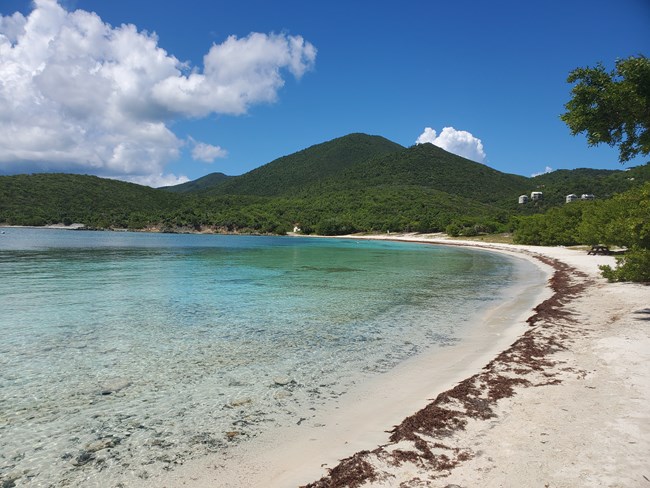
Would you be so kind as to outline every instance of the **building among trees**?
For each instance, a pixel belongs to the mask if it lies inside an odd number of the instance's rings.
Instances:
[[[577,200],[580,198],[575,194],[570,194],[566,196],[566,203],[569,203]]]

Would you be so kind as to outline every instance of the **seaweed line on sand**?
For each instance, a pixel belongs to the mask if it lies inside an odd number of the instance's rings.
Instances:
[[[553,353],[566,349],[571,341],[571,334],[577,332],[576,321],[567,305],[571,300],[581,295],[593,282],[588,276],[560,261],[535,254],[530,255],[555,269],[548,286],[553,290],[552,296],[535,307],[534,314],[527,321],[530,327],[513,345],[488,363],[481,372],[461,382],[451,389],[441,393],[423,409],[408,417],[390,431],[389,443],[382,445],[371,451],[361,451],[343,460],[320,479],[301,488],[355,488],[371,482],[399,482],[399,487],[422,486],[423,482],[448,476],[451,470],[474,455],[471,449],[461,446],[450,446],[454,434],[465,429],[469,421],[482,421],[496,417],[495,409],[499,400],[514,396],[517,388],[546,386],[559,384],[562,370],[553,358]],[[409,469],[401,469],[402,477],[397,481],[394,473],[406,464]]]

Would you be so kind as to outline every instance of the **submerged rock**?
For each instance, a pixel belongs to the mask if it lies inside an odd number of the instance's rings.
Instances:
[[[93,453],[102,450],[114,447],[120,442],[120,438],[108,438],[100,439],[91,443],[86,446],[86,452],[90,452]]]
[[[15,471],[9,473],[3,478],[0,477],[0,488],[13,488],[16,486],[16,482],[26,473]]]
[[[295,381],[288,377],[277,377],[273,379],[275,385],[280,386],[285,386],[294,382]]]
[[[285,390],[280,390],[273,394],[273,396],[274,398],[280,400],[288,398],[294,395],[290,392]]]
[[[253,401],[251,398],[247,397],[243,398],[241,398],[232,400],[229,404],[230,407],[238,407],[246,405],[252,403]]]
[[[76,466],[82,466],[95,459],[95,454],[92,452],[87,451],[83,451],[73,462],[72,460],[72,464]]]
[[[101,395],[109,395],[120,391],[126,388],[132,384],[132,382],[126,379],[122,378],[118,378],[108,381],[101,385],[100,390]]]

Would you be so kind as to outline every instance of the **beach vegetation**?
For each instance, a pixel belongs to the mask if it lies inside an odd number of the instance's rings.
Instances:
[[[551,246],[560,245],[575,245],[580,243],[580,237],[578,231],[578,227],[582,219],[584,208],[592,202],[575,202],[577,204],[551,208],[545,213],[515,219],[514,243]]]
[[[643,186],[630,190],[605,201],[595,202],[590,207],[590,211],[585,214],[579,229],[583,240],[587,243],[592,244],[601,242],[612,245],[650,249],[650,181]]]
[[[543,214],[518,218],[513,242],[522,244],[545,245],[573,245],[578,244],[615,246],[624,249],[624,254],[617,256],[617,265],[614,269],[609,266],[603,267],[604,276],[615,281],[650,281],[650,181],[645,184],[615,196],[611,199],[581,202],[554,208]]]
[[[607,264],[600,267],[604,277],[613,282],[622,281],[626,281],[650,283],[650,249],[645,249],[636,247],[629,250],[622,256],[616,256],[617,265],[613,268]]]
[[[467,220],[455,220],[445,227],[445,232],[452,237],[475,237],[480,235],[493,234],[503,232],[506,227],[501,222],[487,220],[481,221]]]

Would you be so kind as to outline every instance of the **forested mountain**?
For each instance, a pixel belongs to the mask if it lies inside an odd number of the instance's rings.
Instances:
[[[309,193],[320,193],[338,190],[356,191],[369,188],[397,188],[416,187],[444,192],[476,202],[488,204],[498,204],[508,201],[514,195],[526,188],[527,178],[518,175],[506,174],[448,152],[431,144],[421,144],[378,158],[374,158],[353,166],[308,188]]]
[[[511,229],[518,216],[545,213],[549,208],[563,206],[567,193],[594,193],[597,199],[603,199],[650,181],[650,165],[618,170],[561,170],[531,178],[504,173],[452,154],[428,143],[405,148],[379,136],[351,134],[278,159],[241,176],[231,178],[218,172],[175,187],[157,189],[90,176],[59,174],[0,176],[0,223],[23,225],[81,222],[91,227],[139,229],[153,226],[165,231],[211,230],[285,233],[298,223],[304,231],[331,234],[361,231],[430,231],[453,230],[465,233]],[[537,190],[544,191],[544,201],[522,205],[517,204],[518,195]]]
[[[95,176],[67,174],[36,174],[32,175],[0,176],[0,222],[19,225],[40,225],[78,222],[97,227],[138,227],[142,222],[160,219],[179,205],[181,200],[178,196],[148,187],[126,182],[101,178]]]
[[[207,175],[191,181],[173,186],[162,187],[161,189],[177,193],[186,193],[197,192],[207,188],[211,188],[232,177],[219,172],[211,173]]]
[[[200,191],[203,195],[243,195],[274,196],[290,194],[309,185],[339,173],[347,168],[375,157],[404,150],[402,146],[382,137],[356,133],[335,139],[280,158],[240,176],[232,178]]]
[[[546,202],[552,205],[564,204],[566,195],[573,193],[579,196],[583,194],[593,194],[599,199],[606,199],[632,188],[645,181],[650,181],[650,165],[646,165],[629,168],[622,167],[621,170],[610,170],[582,168],[571,170],[558,170],[531,178],[527,191],[542,191]]]

